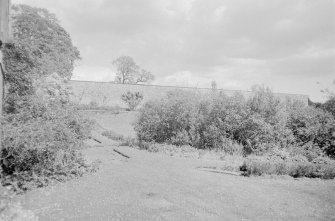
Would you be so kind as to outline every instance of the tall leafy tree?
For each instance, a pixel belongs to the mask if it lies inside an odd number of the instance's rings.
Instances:
[[[4,51],[4,58],[6,70],[5,78],[6,90],[5,114],[1,121],[4,131],[2,142],[3,146],[0,152],[0,177],[6,179],[1,179],[0,183],[12,183],[14,187],[24,188],[31,187],[40,182],[41,178],[45,181],[42,185],[48,184],[47,180],[55,179],[59,174],[66,175],[82,174],[83,159],[77,150],[89,133],[90,125],[85,122],[70,102],[66,81],[71,78],[74,63],[79,57],[79,51],[73,46],[70,36],[60,25],[55,16],[46,10],[23,5],[17,5],[12,8],[12,24],[14,39],[12,44],[6,44]],[[23,184],[18,186],[17,182]]]
[[[13,43],[5,45],[4,52],[4,62],[6,69],[5,79],[7,92],[6,99],[7,106],[11,107],[9,113],[17,103],[20,97],[33,94],[35,90],[34,85],[35,80],[47,77],[53,74],[57,74],[65,79],[71,79],[75,61],[81,58],[78,50],[73,44],[70,36],[60,24],[55,15],[45,9],[32,7],[25,5],[13,5],[12,10],[12,21]]]
[[[154,76],[148,71],[144,69],[141,69],[136,63],[132,57],[128,56],[121,56],[113,61],[113,65],[115,66],[116,70],[116,74],[115,81],[116,83],[125,84],[133,84],[146,83],[152,81],[150,80],[154,80]]]
[[[69,34],[66,31],[59,23],[55,15],[45,9],[32,7],[25,5],[13,5],[12,10],[12,24],[14,43],[14,48],[12,48],[7,57],[7,66],[8,75],[10,75],[12,71],[17,72],[21,72],[39,77],[47,76],[56,73],[64,78],[71,79],[75,61],[81,58],[78,50],[73,44]],[[23,64],[18,66],[12,62],[19,60]]]

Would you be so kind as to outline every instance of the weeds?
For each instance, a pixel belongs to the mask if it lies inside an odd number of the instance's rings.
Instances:
[[[286,161],[282,160],[267,159],[263,157],[252,157],[245,160],[240,168],[240,169],[246,176],[253,175],[259,176],[262,175],[287,175],[291,176],[295,178],[302,177],[316,178],[329,179],[335,179],[335,164],[317,164],[309,162],[299,162],[287,160]]]
[[[62,181],[77,176],[81,176],[86,172],[90,171],[90,165],[86,164],[79,150],[83,144],[83,140],[89,136],[91,126],[90,122],[84,119],[76,112],[74,107],[69,103],[64,103],[59,100],[51,99],[47,102],[37,94],[32,96],[22,97],[16,101],[15,111],[6,114],[2,122],[3,128],[5,132],[3,139],[3,147],[0,153],[1,160],[0,163],[1,168],[0,172],[1,181],[3,185],[11,185],[17,191],[25,191],[37,187],[47,186],[52,181]]]
[[[111,112],[115,114],[118,114],[122,111],[124,111],[124,109],[118,106],[101,106],[96,103],[96,102],[91,102],[88,104],[77,104],[77,109],[80,110],[91,110],[106,111]]]
[[[128,137],[127,137],[123,139],[119,145],[122,146],[136,147],[140,145],[139,144],[136,138]]]
[[[122,141],[124,140],[124,136],[116,133],[113,131],[112,131],[108,130],[110,131],[105,131],[100,134],[112,140],[117,141]]]

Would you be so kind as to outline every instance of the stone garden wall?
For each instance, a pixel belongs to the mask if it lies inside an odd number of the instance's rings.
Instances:
[[[168,92],[176,89],[190,91],[195,91],[206,94],[209,96],[212,89],[206,88],[177,87],[166,86],[150,85],[140,85],[118,84],[107,82],[100,82],[78,81],[70,81],[73,91],[74,95],[72,99],[76,102],[82,104],[88,104],[91,102],[96,102],[100,106],[118,106],[126,108],[127,106],[121,101],[121,95],[129,91],[134,92],[139,92],[143,94],[144,98],[143,103],[150,100],[154,99],[158,99],[163,96]],[[303,102],[307,105],[308,103],[308,95],[287,94],[281,93],[275,93],[280,99],[284,100],[288,98],[295,100],[299,100]],[[227,90],[217,89],[228,95],[232,95],[237,92],[239,92],[246,96],[250,96],[252,92],[248,91],[241,91]]]

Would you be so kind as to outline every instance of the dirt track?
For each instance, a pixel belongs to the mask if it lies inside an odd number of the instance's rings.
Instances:
[[[335,220],[335,182],[306,179],[296,180],[292,178],[279,177],[275,178],[263,177],[243,177],[213,173],[196,170],[200,166],[217,166],[221,162],[189,159],[181,159],[140,151],[126,147],[118,148],[131,157],[129,161],[116,154],[109,145],[86,149],[86,154],[92,159],[100,159],[102,163],[101,169],[95,174],[86,176],[82,178],[43,189],[38,189],[23,196],[24,206],[32,210],[43,220],[182,220],[305,220]]]

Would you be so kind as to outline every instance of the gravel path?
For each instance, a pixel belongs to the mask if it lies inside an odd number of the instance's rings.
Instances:
[[[91,160],[98,159],[102,161],[101,169],[97,173],[64,183],[33,191],[22,196],[25,207],[34,211],[41,220],[143,220],[147,221],[154,220],[289,220],[335,220],[335,182],[315,179],[296,179],[285,177],[272,178],[268,177],[243,177],[207,172],[196,169],[197,167],[212,166],[219,166],[221,161],[210,161],[176,158],[137,150],[126,147],[118,147],[118,149],[130,156],[130,159],[126,159],[115,153],[112,149],[111,143],[90,148],[84,151]]]

